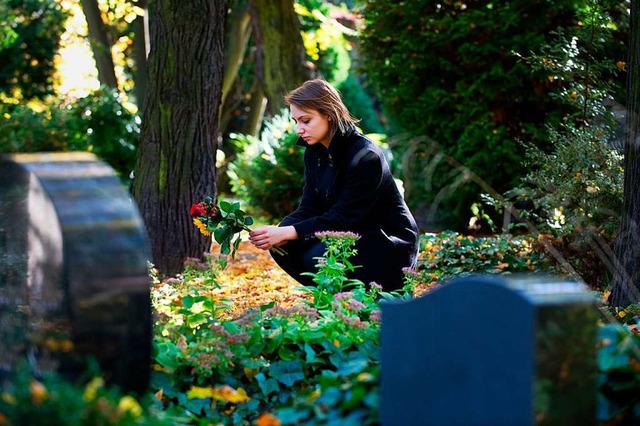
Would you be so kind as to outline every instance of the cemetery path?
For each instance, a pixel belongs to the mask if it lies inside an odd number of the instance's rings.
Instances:
[[[212,290],[213,296],[217,299],[226,299],[230,305],[231,309],[222,315],[236,316],[248,308],[255,307],[272,302],[282,305],[289,306],[299,303],[301,299],[308,296],[298,283],[281,269],[271,258],[268,252],[256,248],[247,241],[242,241],[237,252],[234,260],[230,259],[226,268],[218,276],[219,289]]]

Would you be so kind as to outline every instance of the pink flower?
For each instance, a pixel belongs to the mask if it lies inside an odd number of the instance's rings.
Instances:
[[[351,239],[354,241],[360,240],[360,235],[350,231],[320,231],[315,233],[315,236],[319,238],[334,238]]]
[[[379,310],[372,310],[370,314],[370,320],[373,322],[380,322],[381,320],[381,311]]]

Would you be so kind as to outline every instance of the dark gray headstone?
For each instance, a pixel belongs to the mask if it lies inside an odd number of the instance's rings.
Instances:
[[[382,307],[382,353],[381,368],[382,394],[381,417],[383,426],[468,425],[596,425],[596,351],[598,314],[594,296],[580,284],[540,277],[505,277],[476,275],[452,281],[420,298],[404,302],[383,302]]]
[[[3,155],[0,160],[0,342],[0,372],[6,380],[22,360],[27,360],[35,373],[56,372],[73,377],[83,372],[92,359],[96,360],[107,380],[128,391],[146,391],[149,381],[151,354],[151,331],[150,278],[148,272],[149,246],[142,222],[135,204],[110,167],[90,153],[40,153],[32,154]]]

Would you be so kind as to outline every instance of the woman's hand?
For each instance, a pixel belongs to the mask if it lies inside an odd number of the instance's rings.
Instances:
[[[252,231],[249,234],[249,241],[256,247],[263,250],[269,250],[274,247],[277,247],[289,240],[297,239],[297,233],[293,226],[286,226],[282,227],[274,226],[265,226]]]

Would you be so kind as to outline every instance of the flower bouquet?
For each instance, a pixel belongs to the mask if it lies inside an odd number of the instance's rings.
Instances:
[[[213,235],[216,242],[220,244],[220,252],[223,256],[231,254],[232,260],[241,242],[241,237],[240,232],[252,230],[248,227],[253,224],[253,218],[240,208],[240,202],[231,203],[221,199],[217,205],[211,197],[207,196],[203,201],[193,204],[190,209],[190,216],[192,217],[194,225],[198,228],[203,235],[208,236]],[[271,249],[282,254],[284,253],[281,249],[275,247]]]

